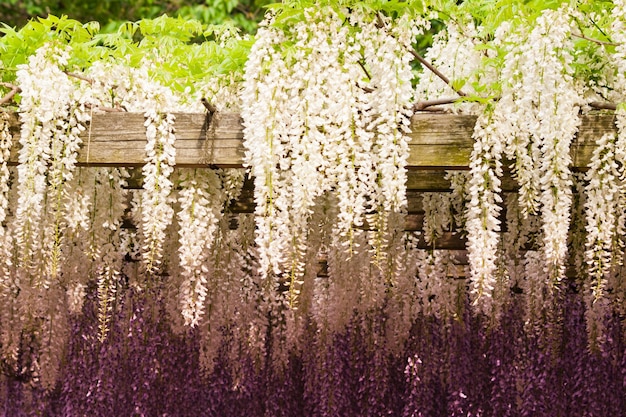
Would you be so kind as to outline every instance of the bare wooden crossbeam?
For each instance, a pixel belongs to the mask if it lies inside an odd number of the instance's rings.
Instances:
[[[241,167],[244,155],[242,122],[239,113],[216,113],[208,126],[206,113],[178,113],[176,117],[176,164],[180,167],[216,166],[221,167]],[[440,171],[447,169],[467,169],[473,144],[472,135],[476,118],[472,116],[428,112],[415,114],[412,118],[408,164],[410,170]],[[83,142],[78,159],[81,165],[141,166],[144,162],[146,142],[143,113],[110,112],[106,113],[94,113],[91,125],[82,136]],[[582,116],[582,124],[572,148],[573,168],[586,169],[596,142],[604,133],[616,131],[613,114],[593,114]],[[447,188],[442,175],[419,175],[423,189]],[[17,139],[19,127],[18,116],[12,115],[13,130]],[[12,151],[11,162],[17,162],[17,144]],[[430,187],[423,182],[432,179]]]

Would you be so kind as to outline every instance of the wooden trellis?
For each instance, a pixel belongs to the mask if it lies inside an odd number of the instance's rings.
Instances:
[[[449,191],[450,183],[445,178],[446,170],[467,170],[473,145],[472,135],[476,119],[474,116],[429,112],[419,112],[412,117],[409,148],[407,194],[409,202],[409,215],[407,219],[407,230],[422,230],[423,214],[420,193],[427,191]],[[243,162],[243,128],[240,115],[235,113],[217,113],[211,116],[205,113],[177,113],[175,122],[176,136],[176,166],[181,167],[241,167]],[[79,166],[118,166],[139,167],[144,164],[146,139],[143,114],[122,112],[94,112],[91,124],[82,135],[83,143],[78,156]],[[614,114],[609,113],[583,115],[579,132],[571,148],[572,168],[576,170],[585,169],[588,165],[596,142],[603,134],[616,131]],[[436,248],[460,250],[465,249],[465,241],[454,233],[445,233],[436,244]],[[252,190],[249,182],[239,200],[230,207],[233,212],[248,212],[252,210]],[[18,151],[19,121],[17,115],[13,113],[11,121],[15,139],[10,161],[16,164]],[[502,188],[506,191],[514,191],[517,187],[509,175],[505,174]]]
[[[473,144],[472,137],[476,117],[443,113],[424,112],[415,114],[411,120],[409,168],[412,172],[426,171],[426,175],[411,175],[407,184],[408,190],[440,190],[448,188],[449,184],[442,182],[443,176],[429,175],[434,172],[455,169],[467,169]],[[243,142],[243,129],[240,115],[235,113],[218,113],[211,117],[204,113],[177,113],[176,118],[176,165],[180,167],[214,166],[219,167],[241,167],[244,153]],[[82,135],[83,145],[77,158],[80,165],[140,166],[144,164],[146,139],[143,113],[108,112],[104,113],[94,113],[91,125]],[[605,133],[616,131],[613,114],[593,114],[582,116],[581,127],[572,147],[573,169],[584,169],[588,165],[596,140]],[[14,113],[12,120],[17,140],[18,118]],[[11,155],[11,162],[17,162],[17,144]]]

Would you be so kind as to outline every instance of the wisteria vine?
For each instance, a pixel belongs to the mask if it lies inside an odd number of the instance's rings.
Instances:
[[[0,204],[0,394],[5,414],[96,415],[462,415],[568,415],[583,409],[589,415],[610,415],[624,409],[626,366],[623,325],[626,312],[624,274],[625,190],[626,1],[527,9],[518,16],[486,13],[484,4],[440,5],[410,2],[287,2],[270,8],[255,38],[166,17],[124,25],[116,35],[97,33],[97,28],[54,16],[0,38],[0,75]],[[476,119],[468,171],[446,173],[449,192],[407,192],[412,116],[417,111],[451,112]],[[177,167],[177,113],[207,113],[206,141],[224,112],[239,111],[243,125],[243,170],[211,166]],[[89,160],[78,164],[78,153],[90,146],[92,121],[104,112],[130,112],[144,115],[145,157],[141,168],[93,166]],[[614,122],[586,144],[576,137],[585,117],[615,115]],[[589,148],[585,173],[571,172],[573,145]],[[445,247],[450,236],[465,247]],[[26,34],[44,30],[32,40]]]

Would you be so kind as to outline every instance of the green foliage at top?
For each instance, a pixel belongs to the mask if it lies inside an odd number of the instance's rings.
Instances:
[[[3,0],[0,4],[0,19],[6,24],[12,27],[22,27],[32,18],[45,17],[52,15],[66,15],[73,19],[84,22],[91,21],[98,21],[102,26],[104,31],[112,32],[124,22],[155,18],[163,14],[188,19],[198,20],[205,24],[220,24],[229,22],[248,33],[254,33],[257,23],[263,18],[264,8],[272,0],[86,0],[74,1],[52,0]]]
[[[29,56],[45,43],[53,40],[72,46],[72,56],[69,69],[83,70],[98,60],[122,60],[138,67],[145,58],[159,63],[154,76],[176,89],[182,91],[211,76],[222,74],[241,74],[253,39],[240,34],[254,32],[266,9],[274,15],[273,25],[285,28],[304,18],[303,10],[309,7],[332,7],[340,14],[359,9],[376,19],[378,15],[393,18],[403,15],[420,16],[431,20],[432,30],[414,40],[413,48],[422,55],[432,43],[433,36],[453,20],[460,27],[470,22],[479,27],[477,47],[485,51],[485,67],[502,68],[503,53],[492,42],[495,31],[506,21],[514,27],[531,26],[544,9],[560,7],[562,0],[327,0],[285,0],[271,5],[269,0],[208,0],[191,2],[180,0],[89,0],[81,2],[63,2],[52,0],[8,0],[0,4],[0,15],[14,19],[5,21],[0,28],[0,81],[10,82],[14,79],[17,66],[26,62]],[[613,50],[608,29],[611,23],[613,2],[609,0],[569,0],[579,13],[576,17],[579,37],[575,39],[577,60],[574,64],[578,76],[586,80],[595,80],[601,71],[602,54]],[[31,19],[19,29],[12,27],[19,10],[35,15],[45,15],[55,7],[71,12],[70,17],[50,15]],[[490,95],[497,96],[498,86],[476,86],[475,90],[482,96],[466,98],[479,101]],[[121,22],[125,18],[138,16],[145,18]],[[170,11],[173,17],[158,14]],[[451,80],[458,84],[464,80]]]
[[[212,76],[241,72],[252,43],[250,38],[239,36],[238,31],[232,24],[216,25],[207,25],[195,20],[164,16],[123,24],[115,33],[103,33],[96,22],[83,24],[70,18],[52,16],[29,21],[22,29],[16,30],[6,25],[0,30],[4,35],[0,40],[0,80],[7,82],[13,81],[19,65],[27,62],[29,56],[46,43],[52,41],[67,45],[72,48],[68,71],[81,71],[89,67],[93,62],[102,60],[107,61],[127,62],[132,66],[140,66],[145,59],[158,63],[153,76],[167,85],[181,91],[188,87],[192,89],[199,82]]]
[[[298,20],[303,18],[303,9],[310,8],[332,7],[341,16],[344,9],[359,10],[363,10],[368,15],[374,16],[376,13],[395,18],[399,16],[407,14],[414,15],[424,15],[428,9],[429,4],[422,0],[370,0],[366,1],[344,0],[322,0],[318,1],[310,0],[286,0],[280,3],[275,3],[267,6],[276,16],[275,22],[279,25],[290,20]]]
[[[267,6],[274,2],[271,0],[206,0],[199,3],[183,5],[173,13],[177,16],[198,20],[204,23],[219,25],[225,23],[230,23],[248,33],[255,33],[258,22],[262,20]]]

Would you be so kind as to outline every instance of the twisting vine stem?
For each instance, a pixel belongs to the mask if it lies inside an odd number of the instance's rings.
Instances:
[[[14,97],[17,93],[21,92],[21,88],[17,86],[10,83],[2,82],[0,82],[0,86],[7,87],[5,88],[10,88],[10,90],[7,94],[0,98],[0,106],[9,103]]]

